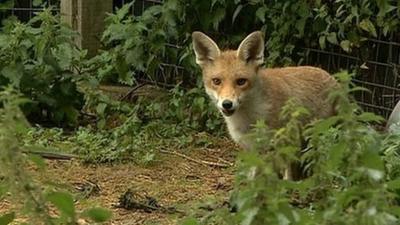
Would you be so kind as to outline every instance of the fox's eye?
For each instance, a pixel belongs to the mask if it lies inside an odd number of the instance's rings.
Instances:
[[[220,85],[221,83],[221,79],[217,78],[213,78],[212,81],[214,85]]]
[[[238,79],[236,81],[236,83],[238,86],[242,86],[246,84],[247,83],[247,79],[243,78]]]

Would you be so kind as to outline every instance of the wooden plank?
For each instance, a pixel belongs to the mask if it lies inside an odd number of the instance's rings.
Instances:
[[[105,27],[104,20],[107,12],[112,12],[112,8],[113,0],[61,0],[61,15],[62,21],[68,24],[81,35],[75,39],[78,46],[84,49],[88,49],[88,57],[95,55],[101,46],[100,39]]]
[[[60,9],[61,21],[64,23],[68,24],[72,29],[77,30],[77,0],[61,0],[60,5]]]

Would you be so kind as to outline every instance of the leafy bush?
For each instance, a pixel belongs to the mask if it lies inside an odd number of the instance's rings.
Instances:
[[[80,70],[85,53],[79,50],[73,43],[73,39],[75,35],[70,29],[60,24],[59,18],[52,15],[51,9],[47,9],[32,18],[26,25],[14,20],[7,20],[0,35],[0,87],[11,85],[25,95],[31,102],[23,106],[23,111],[28,118],[36,122],[49,123],[55,123],[58,125],[72,125],[77,123],[79,112],[83,105],[83,93],[78,90],[77,83],[82,78],[76,75],[76,72]]]
[[[59,23],[58,17],[51,16],[51,10],[45,10],[27,24],[9,22],[3,29],[0,39],[0,85],[12,84],[33,101],[23,109],[29,119],[54,122],[61,125],[76,123],[79,111],[83,103],[83,90],[77,89],[77,81],[83,79],[90,79],[89,83],[98,85],[93,75],[97,76],[100,81],[111,80],[130,85],[146,82],[173,87],[179,83],[185,88],[192,88],[201,86],[198,68],[193,62],[190,33],[195,30],[201,30],[217,38],[222,47],[235,47],[243,37],[253,30],[261,28],[266,34],[267,42],[266,48],[268,65],[290,64],[297,61],[302,46],[319,46],[323,49],[329,45],[339,45],[346,51],[362,46],[367,37],[375,37],[380,31],[385,35],[398,29],[400,8],[396,1],[322,1],[310,2],[305,0],[297,1],[268,2],[260,1],[199,1],[169,0],[161,4],[150,7],[139,16],[128,16],[132,3],[124,6],[114,14],[110,14],[107,20],[108,25],[102,38],[106,50],[91,60],[84,59],[85,52],[78,49],[71,43],[74,35],[69,29]],[[177,67],[168,65],[168,63],[179,65]],[[99,109],[107,109],[103,104]],[[201,101],[200,95],[196,100]]]
[[[301,118],[306,115],[304,109],[295,107],[290,103],[282,113],[283,119],[288,119],[287,125],[281,129],[275,130],[268,129],[263,123],[257,123],[252,136],[256,142],[255,149],[249,152],[242,153],[239,158],[239,168],[236,175],[236,186],[233,195],[233,202],[237,209],[237,213],[231,213],[226,209],[219,210],[214,216],[202,221],[202,224],[350,224],[374,224],[378,225],[399,223],[399,179],[398,148],[399,136],[381,134],[371,128],[368,124],[382,120],[377,115],[360,111],[358,106],[347,98],[348,94],[358,89],[349,86],[350,78],[345,72],[337,75],[344,88],[332,94],[332,98],[336,99],[338,106],[338,115],[322,120],[317,121],[308,126],[304,133],[309,141],[309,146],[306,152],[299,157],[296,153],[302,150],[298,126]],[[283,163],[289,160],[302,161],[309,173],[309,177],[300,181],[290,181],[280,179],[276,172]],[[189,220],[186,224],[198,224]]]
[[[191,42],[191,32],[198,30],[205,32],[217,39],[222,48],[229,47],[235,47],[250,32],[260,29],[265,33],[267,41],[266,48],[267,56],[266,60],[268,65],[294,64],[301,60],[301,55],[305,53],[303,47],[319,47],[323,49],[332,46],[339,46],[344,50],[348,52],[355,48],[360,48],[361,55],[369,53],[362,46],[369,37],[376,37],[380,33],[386,36],[391,32],[398,30],[399,24],[400,6],[397,0],[383,1],[372,1],[368,0],[358,1],[309,1],[305,0],[267,1],[254,0],[250,1],[227,1],[223,0],[203,1],[168,0],[159,5],[151,6],[139,16],[128,16],[129,10],[132,4],[128,4],[107,19],[108,25],[102,39],[107,47],[112,49],[100,55],[97,60],[106,61],[98,73],[100,77],[108,77],[112,74],[118,74],[118,80],[128,84],[136,82],[144,73],[152,79],[161,82],[174,83],[181,81],[188,86],[198,84],[191,71],[198,72],[193,60],[193,52],[190,46]],[[166,62],[183,66],[190,73],[183,76],[156,76],[156,70],[160,69],[169,70],[162,64]]]
[[[203,86],[198,67],[194,62],[193,51],[191,47],[191,31],[200,30],[205,32],[217,39],[222,48],[229,47],[234,47],[250,32],[260,28],[265,34],[267,40],[266,49],[267,57],[266,61],[269,66],[278,65],[300,63],[305,53],[303,47],[318,47],[323,49],[329,47],[339,47],[348,52],[357,49],[362,57],[369,52],[363,46],[368,37],[375,37],[380,33],[386,35],[397,30],[399,23],[400,8],[397,1],[310,1],[303,0],[299,1],[227,1],[223,0],[203,1],[168,0],[161,4],[150,7],[144,11],[142,15],[136,16],[130,15],[130,10],[134,3],[126,4],[118,11],[107,18],[107,27],[101,38],[106,48],[101,54],[93,58],[89,63],[100,81],[112,81],[130,85],[137,84],[150,83],[171,89],[177,84],[186,89],[194,89],[197,94],[202,92],[196,88]],[[192,95],[192,102],[205,102],[208,106],[209,98],[203,99],[203,95]],[[175,118],[184,118],[180,114],[174,114]],[[160,107],[157,103],[147,109]],[[220,123],[219,121],[209,119],[210,123]],[[206,116],[213,115],[210,111]],[[176,65],[171,67],[168,63]]]
[[[202,90],[196,89],[189,91],[184,91],[179,86],[167,92],[163,91],[159,98],[140,98],[134,106],[125,106],[129,112],[121,113],[117,113],[118,122],[116,126],[101,129],[91,128],[90,126],[77,128],[77,131],[66,135],[62,129],[57,129],[44,130],[41,127],[33,129],[24,138],[25,144],[31,145],[35,143],[47,147],[56,147],[69,152],[77,153],[87,162],[95,163],[108,162],[116,162],[127,161],[141,163],[149,163],[155,160],[161,145],[164,148],[176,148],[180,149],[197,146],[205,146],[213,144],[212,138],[206,133],[210,133],[219,138],[224,132],[222,119],[216,110],[206,110],[211,107],[206,100],[206,97]],[[110,115],[111,119],[104,118],[105,121],[100,123],[108,124],[115,118]],[[99,103],[105,107],[113,107],[103,103]]]

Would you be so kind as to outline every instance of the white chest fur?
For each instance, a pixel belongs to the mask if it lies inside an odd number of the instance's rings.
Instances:
[[[245,143],[245,141],[243,137],[248,133],[251,127],[251,125],[255,122],[247,115],[243,113],[237,112],[235,114],[230,117],[225,117],[225,119],[229,133],[232,139],[244,147],[248,146],[249,145]]]
[[[263,103],[265,104],[255,104],[247,105],[246,107],[242,107],[230,117],[224,117],[226,122],[229,133],[232,139],[246,149],[251,148],[251,141],[246,136],[252,128],[255,123],[259,120],[263,120],[266,121],[268,112],[269,104]]]

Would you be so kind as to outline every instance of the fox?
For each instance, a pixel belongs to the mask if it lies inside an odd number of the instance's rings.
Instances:
[[[284,125],[279,119],[281,109],[289,99],[293,99],[310,112],[311,118],[318,119],[329,117],[335,114],[335,105],[328,99],[329,91],[338,85],[337,81],[325,70],[310,66],[300,66],[276,68],[264,68],[264,34],[260,31],[255,31],[244,38],[237,49],[221,50],[213,40],[205,34],[196,30],[192,35],[192,42],[196,62],[201,69],[204,86],[206,92],[223,116],[231,138],[243,148],[248,150],[252,145],[252,141],[245,137],[250,131],[255,123],[259,120],[264,121],[268,128],[278,128]],[[294,173],[288,166],[283,175],[285,179],[293,179]]]

